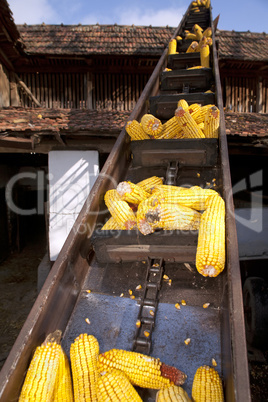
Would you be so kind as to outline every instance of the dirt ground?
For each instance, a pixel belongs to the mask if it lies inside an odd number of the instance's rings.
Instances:
[[[39,237],[35,235],[31,242],[25,246],[21,252],[15,252],[0,264],[0,315],[1,319],[0,334],[0,369],[1,369],[34,303],[37,296],[37,269],[46,251],[45,235],[40,233]],[[268,401],[268,352],[263,352],[265,360],[261,363],[250,361],[250,373],[249,371],[251,386],[252,402],[264,402]]]

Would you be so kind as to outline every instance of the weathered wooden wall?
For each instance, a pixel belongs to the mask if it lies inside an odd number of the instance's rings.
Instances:
[[[10,106],[10,87],[9,82],[8,73],[1,63],[0,64],[0,107],[6,107]]]
[[[247,112],[268,113],[268,79],[259,77],[258,76],[246,77],[241,74],[240,76],[230,74],[230,75],[222,77],[222,81],[224,100],[224,106],[229,110],[236,112]]]
[[[132,110],[140,96],[142,91],[150,76],[150,73],[137,73],[97,72],[91,73],[87,72],[73,73],[21,73],[20,77],[43,107],[50,108],[78,108],[121,110]],[[245,76],[236,72],[235,74],[224,71],[222,75],[222,82],[224,102],[226,109],[236,112],[253,112],[268,113],[268,78],[252,74]],[[23,107],[32,107],[36,106],[28,95],[20,88],[20,105]]]
[[[51,108],[83,108],[123,110],[132,110],[140,96],[145,85],[149,78],[150,74],[130,73],[132,74],[120,73],[25,73],[20,75],[21,80],[25,83],[32,93],[40,103],[42,107]],[[21,102],[21,107],[34,107],[35,105],[26,93],[20,88]]]

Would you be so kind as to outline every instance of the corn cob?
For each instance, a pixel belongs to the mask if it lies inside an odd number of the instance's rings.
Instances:
[[[62,348],[61,350],[60,357],[59,366],[57,374],[55,386],[53,398],[52,397],[53,402],[73,402],[74,398],[73,395],[73,391],[71,375],[69,362],[67,356],[63,350]]]
[[[206,8],[210,8],[210,0],[206,0]]]
[[[111,216],[103,226],[101,230],[125,230],[125,226],[120,224],[112,217]]]
[[[161,228],[165,230],[198,230],[199,227],[201,214],[195,210],[178,204],[169,204],[165,202],[159,205],[156,212],[154,216],[155,218],[155,223],[157,228]]]
[[[174,116],[162,125],[162,130],[161,135],[157,138],[160,139],[172,139],[176,137],[176,139],[181,138],[185,135],[184,134],[182,128],[179,124],[175,116]]]
[[[200,41],[202,39],[203,33],[202,35],[203,29],[197,24],[195,24],[193,28],[194,34],[195,34],[198,41]]]
[[[153,233],[154,231],[157,227],[157,223],[158,223],[155,218],[159,213],[158,208],[159,210],[159,202],[155,196],[153,195],[139,204],[137,212],[137,225],[139,230],[142,234],[147,235]]]
[[[200,129],[190,113],[186,111],[181,107],[178,107],[175,112],[175,115],[178,120],[178,122],[181,126],[183,130],[185,139],[186,138],[205,138],[204,134],[203,133]]]
[[[212,31],[211,27],[209,27],[203,32],[203,36],[208,37],[206,38],[211,37],[212,37]]]
[[[219,109],[215,106],[213,106],[207,110],[204,121],[204,133],[206,138],[218,138],[219,134],[220,117],[220,113]]]
[[[157,392],[156,398],[156,402],[191,402],[191,400],[188,395],[186,391],[181,387],[174,385],[167,388],[161,389]]]
[[[207,44],[207,38],[204,34],[201,39],[198,44],[198,45],[195,50],[196,52],[200,52],[202,46]]]
[[[158,359],[140,353],[127,351],[118,349],[112,349],[99,355],[98,367],[100,372],[114,368],[116,368],[124,372],[134,386],[139,386],[144,388],[157,389],[164,388],[170,385],[182,385],[185,381],[186,377],[185,374],[176,368],[163,363]]]
[[[186,100],[182,99],[180,99],[177,104],[177,107],[182,107],[184,110],[188,110],[189,106],[188,102]]]
[[[195,374],[192,387],[192,398],[193,402],[204,402],[208,401],[215,402],[224,402],[222,382],[218,373],[215,369],[205,365],[198,368]]]
[[[209,68],[210,66],[210,62],[209,58],[210,52],[209,45],[205,44],[207,45],[202,45],[200,51],[200,57],[201,65],[206,68]]]
[[[198,111],[199,110],[201,106],[199,104],[195,103],[190,105],[189,106],[187,111],[191,114]]]
[[[189,46],[186,51],[186,53],[196,52],[198,50],[196,50],[198,46],[198,42],[196,41],[192,41],[192,42]]]
[[[195,111],[191,114],[193,118],[196,122],[198,124],[202,122],[204,122],[205,116],[207,112],[207,111],[211,106],[215,106],[211,104],[209,104],[201,107]]]
[[[205,205],[206,209],[202,214],[200,223],[198,241],[196,256],[196,267],[199,273],[204,276],[215,277],[219,275],[223,271],[225,264],[225,204],[223,199],[217,194],[216,194],[209,197],[206,201]]]
[[[212,46],[212,44],[213,42],[211,37],[208,37],[206,43],[207,45]]]
[[[171,204],[177,204],[200,211],[203,211],[206,207],[206,203],[207,199],[213,195],[217,194],[217,192],[211,189],[204,189],[198,186],[193,186],[189,188],[173,186],[169,185],[161,185],[155,187],[152,194],[151,200],[154,200],[154,204],[158,205],[164,202]]]
[[[57,373],[60,361],[61,347],[59,343],[61,335],[61,331],[56,331],[53,333],[48,335],[42,345],[37,347],[31,360],[19,398],[19,402],[48,402],[53,401],[53,395],[56,382]]]
[[[117,191],[118,190],[112,189],[114,190],[108,190],[105,195],[104,198],[105,203],[111,214],[115,220],[120,226],[124,226],[125,229],[129,230],[133,228],[136,224],[136,218],[135,214],[131,208],[126,201],[123,201],[120,197]]]
[[[139,140],[150,139],[150,137],[146,134],[138,121],[134,120],[130,121],[128,121],[126,125],[126,130],[132,140]]]
[[[175,54],[176,54],[177,48],[177,40],[175,39],[173,39],[169,41],[168,50],[168,55]]]
[[[127,202],[135,204],[139,204],[142,201],[150,196],[150,194],[137,185],[132,183],[129,181],[124,181],[119,183],[116,190],[123,201],[127,201]]]
[[[80,334],[71,345],[70,352],[71,365],[74,390],[74,398],[75,402],[92,401],[97,401],[97,387],[98,375],[97,364],[99,352],[99,345],[97,339],[92,335],[84,334]]]
[[[137,185],[145,191],[149,193],[151,193],[155,186],[164,184],[163,183],[163,179],[159,177],[155,176],[153,176],[137,183]]]
[[[149,114],[144,114],[142,118],[141,119],[141,125],[146,134],[148,134],[150,137],[157,138],[161,135],[162,128],[162,124],[160,120],[154,117],[153,115]]]
[[[98,402],[142,402],[142,400],[137,392],[125,374],[119,370],[113,369],[107,372],[101,373],[100,377],[98,381]]]
[[[196,34],[195,33],[187,32],[185,34],[185,39],[190,39],[194,41],[198,41],[199,40]]]

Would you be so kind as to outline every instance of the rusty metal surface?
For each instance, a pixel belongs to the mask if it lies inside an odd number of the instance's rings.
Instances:
[[[132,166],[164,166],[166,167],[169,161],[178,161],[180,166],[194,166],[199,167],[216,165],[218,161],[218,139],[180,139],[179,141],[169,140],[153,140],[131,141],[131,149],[133,157],[132,162]]]

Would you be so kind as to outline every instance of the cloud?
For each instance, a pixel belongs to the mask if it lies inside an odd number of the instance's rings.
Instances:
[[[152,10],[148,9],[146,10],[134,9],[122,10],[117,10],[117,13],[116,13],[118,21],[114,21],[121,25],[130,25],[134,24],[135,25],[146,26],[150,25],[155,26],[164,26],[168,25],[172,27],[177,27],[181,20],[185,11],[183,8],[176,8],[178,9],[171,8],[173,9]]]
[[[39,24],[43,22],[48,23],[54,23],[58,18],[56,11],[50,5],[47,0],[9,0],[8,2],[13,15],[14,20],[16,24],[21,24],[25,23],[30,24]]]

